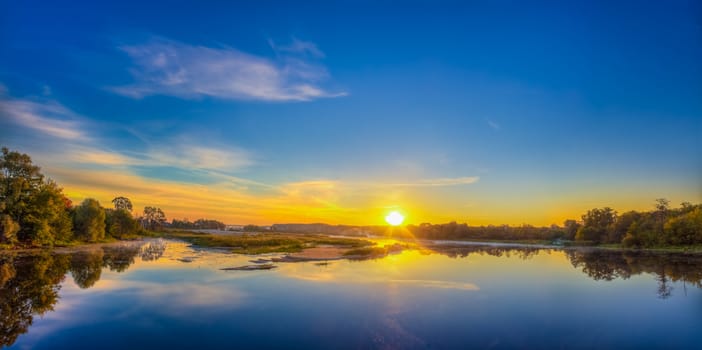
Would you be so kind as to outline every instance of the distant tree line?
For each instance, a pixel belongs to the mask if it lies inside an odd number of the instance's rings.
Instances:
[[[574,242],[585,245],[610,244],[621,244],[627,247],[639,247],[644,248],[666,246],[682,246],[702,244],[702,205],[685,202],[678,208],[670,208],[668,199],[657,199],[653,210],[641,212],[629,211],[620,215],[610,207],[592,209],[583,215],[580,220],[569,219],[564,222],[562,226],[556,225],[541,227],[526,224],[517,226],[502,225],[470,226],[466,223],[453,222],[441,224],[424,223],[417,225],[408,225],[400,229],[390,229],[386,226],[363,226],[329,225],[320,223],[308,224],[275,224],[271,226],[271,231],[284,232],[317,233],[354,236],[384,235],[403,236],[433,240],[477,240],[516,241],[527,240],[550,241],[558,240]]]
[[[99,242],[107,238],[128,238],[140,233],[145,229],[158,230],[166,223],[166,216],[160,208],[146,207],[142,217],[133,218],[131,201],[125,197],[117,197],[111,201],[115,208],[104,208],[96,199],[88,198],[76,206],[64,195],[62,189],[53,180],[47,179],[33,163],[28,155],[2,148],[2,156],[0,160],[0,245],[49,246],[68,243],[72,241]]]
[[[463,223],[450,222],[445,224],[437,224],[423,223],[419,225],[407,225],[406,228],[412,236],[422,239],[445,240],[463,240],[467,239],[488,240],[554,240],[565,236],[563,228],[554,225],[549,227],[537,227],[530,225],[513,226],[503,225],[473,226]]]
[[[193,222],[188,221],[186,217],[184,220],[173,219],[169,226],[170,228],[183,229],[202,229],[219,230],[223,230],[227,227],[224,223],[216,220],[206,219],[199,219]]]
[[[423,239],[440,239],[521,240],[554,240],[559,239],[576,241],[585,244],[621,244],[628,247],[680,246],[702,244],[702,205],[695,205],[685,202],[678,208],[673,209],[669,207],[669,201],[665,199],[656,199],[655,210],[645,212],[629,211],[620,215],[610,207],[592,209],[583,215],[580,221],[566,220],[562,226],[536,227],[530,225],[512,226],[470,226],[453,222],[445,224],[433,224],[407,225],[407,230],[415,237]]]

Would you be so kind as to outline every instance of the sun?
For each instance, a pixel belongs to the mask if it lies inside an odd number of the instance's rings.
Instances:
[[[386,222],[390,225],[393,226],[397,226],[402,224],[404,220],[404,216],[397,211],[391,211],[385,218]]]

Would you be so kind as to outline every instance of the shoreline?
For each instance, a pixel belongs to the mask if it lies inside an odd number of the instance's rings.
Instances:
[[[140,238],[129,240],[119,240],[108,242],[89,242],[66,246],[44,247],[37,247],[12,249],[0,249],[0,255],[19,253],[20,254],[47,252],[62,254],[66,254],[80,251],[84,251],[103,247],[122,246],[137,243],[143,243],[153,237],[138,237]]]
[[[329,237],[338,237],[375,240],[390,239],[405,243],[413,243],[417,247],[406,247],[402,250],[421,248],[432,250],[437,250],[466,247],[521,248],[586,251],[599,250],[644,253],[661,253],[691,255],[702,255],[702,246],[675,246],[669,247],[635,248],[607,245],[560,245],[540,243],[512,241],[452,240],[414,240],[405,238],[376,236],[366,237],[355,237],[327,235]],[[74,245],[51,247],[11,248],[0,248],[0,255],[15,254],[28,254],[44,252],[63,254],[105,247],[119,246],[139,243],[158,238],[188,242],[177,237],[170,237],[166,236],[161,237],[145,236],[130,240],[119,240],[108,242],[84,243],[78,243]],[[381,256],[344,255],[345,248],[334,246],[318,246],[303,249],[299,252],[268,252],[285,254],[280,258],[276,258],[281,262],[293,262],[316,261],[368,258],[376,258]],[[225,250],[231,247],[209,247],[190,243],[194,247],[201,249]],[[255,256],[261,254],[248,254],[232,252],[238,254]]]

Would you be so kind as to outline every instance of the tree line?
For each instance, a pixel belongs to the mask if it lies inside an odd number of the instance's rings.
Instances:
[[[142,233],[146,230],[159,230],[166,222],[166,216],[160,208],[146,206],[142,216],[135,218],[132,214],[132,203],[127,197],[117,197],[112,200],[113,208],[105,208],[95,199],[89,198],[76,205],[63,194],[63,190],[53,180],[45,178],[39,167],[33,164],[30,156],[3,148],[0,163],[0,244],[7,246],[21,245],[26,246],[49,246],[65,244],[75,241],[96,242],[109,238],[129,238]]]
[[[679,208],[671,208],[668,199],[660,198],[655,201],[654,210],[645,212],[629,211],[620,215],[614,210],[608,207],[593,209],[582,215],[580,223],[572,220],[566,221],[565,225],[570,236],[578,241],[591,242],[595,244],[606,243],[620,243],[626,247],[680,246],[702,244],[702,204],[694,205],[688,202],[683,202]]]
[[[562,226],[537,227],[529,225],[515,226],[469,226],[465,223],[429,224],[409,225],[406,228],[413,237],[425,239],[458,239],[503,240],[555,240],[559,239],[574,241],[584,244],[621,244],[626,247],[634,247],[645,248],[665,246],[684,246],[702,244],[702,204],[694,205],[684,201],[679,208],[671,208],[668,200],[661,198],[655,201],[654,209],[650,211],[628,211],[620,215],[613,209],[608,207],[591,209],[581,216],[581,220],[567,219]]]
[[[173,219],[169,226],[170,228],[179,229],[200,229],[221,230],[225,230],[226,226],[224,223],[216,220],[208,219],[198,219],[194,222],[190,222],[187,218],[181,220]]]
[[[108,238],[128,238],[148,230],[159,230],[164,227],[187,229],[225,229],[225,224],[215,220],[199,219],[194,222],[174,219],[169,224],[161,208],[146,206],[141,216],[135,218],[131,201],[125,197],[117,197],[112,200],[113,208],[105,208],[95,199],[89,198],[75,206],[63,193],[61,188],[51,179],[46,179],[28,155],[2,148],[2,157],[0,161],[0,245],[49,246],[77,241],[95,242]],[[620,244],[629,247],[681,246],[702,244],[702,205],[685,202],[678,208],[671,208],[668,199],[657,199],[654,210],[642,212],[630,211],[621,214],[609,207],[592,209],[581,216],[581,220],[566,220],[562,226],[536,227],[531,225],[511,226],[470,226],[465,223],[460,223],[406,225],[406,232],[416,238],[427,239],[534,240],[568,240],[586,244]],[[382,235],[389,234],[386,226],[334,226],[323,224],[289,224],[285,225],[273,225],[272,231],[299,232],[297,231],[356,235],[367,234]],[[258,226],[248,225],[244,231],[263,230]]]

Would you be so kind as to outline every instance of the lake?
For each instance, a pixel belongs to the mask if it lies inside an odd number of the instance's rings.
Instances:
[[[702,256],[588,249],[577,250],[448,244],[424,250],[407,250],[377,260],[277,263],[275,269],[255,271],[224,271],[220,269],[248,265],[262,256],[233,255],[221,250],[197,249],[178,241],[156,240],[55,253],[0,255],[0,344],[11,349],[114,349],[143,348],[194,349],[207,348],[402,349],[409,348],[536,349],[644,349],[698,349],[702,343]]]

